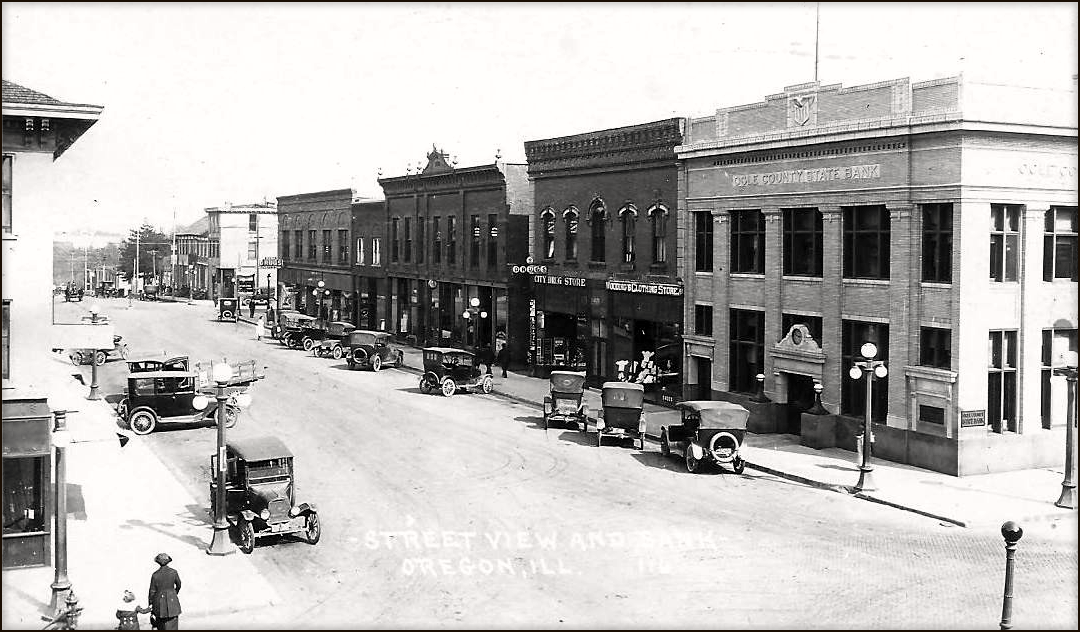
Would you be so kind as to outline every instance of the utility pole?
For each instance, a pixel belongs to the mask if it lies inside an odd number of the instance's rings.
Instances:
[[[814,82],[818,81],[819,49],[819,37],[820,15],[820,3],[818,2],[815,6],[815,45],[814,68]]]

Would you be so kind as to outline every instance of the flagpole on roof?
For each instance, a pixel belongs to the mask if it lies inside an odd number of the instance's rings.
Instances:
[[[820,1],[815,4],[815,45],[814,68],[814,82],[818,81],[819,49],[819,37],[820,15]]]

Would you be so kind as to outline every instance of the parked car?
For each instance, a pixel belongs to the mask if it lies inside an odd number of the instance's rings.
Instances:
[[[392,363],[396,368],[400,368],[403,364],[404,353],[401,349],[391,346],[391,334],[383,331],[359,330],[350,332],[347,338],[343,343],[344,352],[350,369],[368,366],[374,371],[379,371],[386,363]]]
[[[321,331],[322,338],[316,340],[312,339],[311,349],[314,355],[321,357],[332,357],[339,360],[344,354],[342,342],[357,327],[349,322],[335,321],[326,324],[326,328]],[[309,337],[302,337],[302,344],[307,350]]]
[[[612,381],[603,383],[601,392],[602,408],[598,413],[597,422],[597,446],[601,447],[604,436],[627,437],[638,440],[640,450],[644,450],[645,428],[643,409],[644,385],[635,383]]]
[[[128,361],[129,373],[139,373],[161,371],[174,371],[193,372],[198,376],[197,385],[200,390],[207,394],[213,394],[216,385],[212,377],[214,362],[197,362],[192,364],[187,356],[177,356],[169,358],[146,357]],[[255,360],[229,363],[233,373],[226,386],[231,388],[240,387],[248,387],[256,381],[264,378],[265,374],[260,371]]]
[[[727,401],[680,401],[676,406],[681,413],[681,424],[661,427],[660,450],[665,457],[674,454],[683,456],[688,472],[697,473],[710,463],[731,465],[735,473],[740,474],[744,471],[745,463],[741,456],[749,411],[742,406]]]
[[[134,359],[129,359],[127,362],[129,373],[141,373],[159,371],[189,371],[189,360],[188,356],[178,356],[173,358],[146,357]]]
[[[269,305],[271,301],[275,300],[275,293],[272,291],[269,292],[264,289],[258,289],[250,295],[244,298],[243,303],[246,306],[253,302],[257,305]]]
[[[126,394],[116,405],[116,413],[127,422],[132,432],[138,435],[145,435],[153,432],[160,422],[180,423],[216,422],[217,400],[198,389],[199,374],[191,371],[155,371],[129,374]],[[226,404],[225,417],[226,427],[232,427],[239,417],[240,409],[236,402],[237,393],[233,393]]]
[[[81,302],[83,298],[84,294],[83,288],[72,285],[68,285],[65,290],[65,301],[68,302],[77,301]]]
[[[423,394],[439,388],[444,396],[449,397],[453,395],[460,389],[480,388],[483,393],[491,393],[493,385],[492,375],[482,374],[473,354],[460,349],[437,347],[430,347],[423,350],[424,366],[424,373],[420,380],[419,387]]]
[[[278,321],[282,324],[279,327],[279,339],[282,343],[291,348],[302,348],[303,332],[309,328],[309,324],[317,320],[315,317],[297,312],[285,312]]]
[[[81,365],[93,363],[99,366],[104,365],[109,356],[114,356],[124,359],[127,357],[128,347],[120,335],[114,335],[113,340],[114,346],[110,349],[72,349],[68,350],[68,356],[73,365]]]
[[[297,503],[293,453],[278,439],[269,435],[227,441],[225,453],[226,462],[225,501],[227,521],[236,528],[238,548],[245,554],[253,553],[257,539],[269,535],[300,534],[309,544],[316,545],[321,537],[321,528],[316,506],[310,503]],[[210,507],[215,507],[218,491],[216,477],[210,477]],[[211,472],[218,472],[217,454],[211,457]]]
[[[545,397],[543,408],[544,412],[544,423],[545,431],[554,421],[563,424],[575,423],[578,429],[584,432],[587,428],[588,408],[583,402],[584,387],[586,379],[586,373],[582,372],[564,371],[551,371],[549,378],[549,395]]]
[[[220,298],[218,301],[218,321],[229,320],[237,322],[239,318],[238,299],[234,298]]]

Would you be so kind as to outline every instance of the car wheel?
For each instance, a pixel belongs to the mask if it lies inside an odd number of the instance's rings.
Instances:
[[[321,536],[321,527],[317,512],[310,512],[307,516],[305,527],[305,537],[307,542],[312,545],[317,544]]]
[[[441,384],[441,388],[442,394],[446,397],[451,397],[455,393],[457,388],[456,384],[452,378],[447,377],[442,380]]]
[[[238,526],[238,547],[240,551],[246,554],[250,554],[254,551],[255,539],[253,524],[246,520],[240,520]]]
[[[226,406],[225,411],[225,428],[231,428],[235,426],[238,420],[240,412],[238,408],[231,406]]]
[[[341,345],[335,345],[332,350],[331,356],[332,354],[333,359],[338,360],[342,359],[343,353]]]
[[[78,351],[74,351],[69,354],[69,359],[74,365],[78,366],[83,364],[82,353]]]
[[[302,341],[302,347],[304,351],[311,351],[314,346],[314,340],[309,337],[304,337]]]
[[[382,364],[381,357],[375,353],[370,359],[370,364],[372,371],[376,372],[380,371]]]
[[[493,381],[490,375],[485,375],[482,379],[481,386],[482,392],[486,394],[491,394],[493,387]]]
[[[660,452],[663,457],[670,457],[671,451],[667,433],[666,429],[661,432],[660,447]]]
[[[106,352],[99,350],[94,353],[93,358],[94,364],[98,366],[102,366],[106,363],[107,356]]]
[[[686,469],[690,473],[698,473],[701,469],[702,464],[700,460],[696,459],[693,454],[692,446],[688,445],[686,449],[685,460]]]
[[[422,394],[426,394],[430,393],[432,389],[427,379],[422,377],[419,383],[419,388]]]
[[[143,409],[137,410],[130,415],[128,421],[131,431],[138,435],[146,435],[150,433],[155,429],[157,421],[156,415],[151,411]]]
[[[736,474],[741,474],[744,472],[746,464],[744,460],[740,458],[736,458],[733,464],[733,469]]]

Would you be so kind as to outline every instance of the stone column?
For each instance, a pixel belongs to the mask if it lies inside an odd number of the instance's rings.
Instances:
[[[716,341],[713,356],[713,385],[716,390],[729,391],[729,375],[730,334],[729,330],[730,272],[728,264],[730,260],[730,212],[725,209],[713,211],[714,244],[713,253],[713,336]]]
[[[1018,335],[1017,416],[1017,433],[1036,432],[1041,426],[1041,399],[1042,329],[1052,324],[1046,308],[1054,303],[1046,293],[1049,284],[1043,284],[1043,268],[1045,225],[1045,213],[1050,207],[1050,203],[1029,203],[1021,215],[1019,276],[1020,282],[1020,330]]]
[[[842,376],[846,374],[849,367],[843,367],[841,362],[842,264],[842,247],[843,243],[841,206],[823,206],[818,208],[823,217],[823,235],[822,302],[822,338],[819,342],[825,355],[825,362],[822,368],[822,384],[824,388],[822,400],[825,407],[838,413],[840,409]]]

